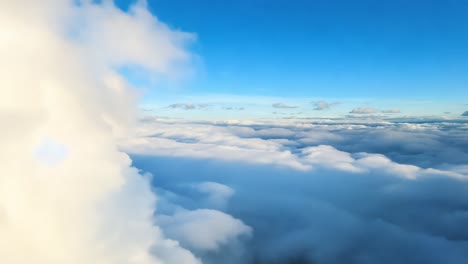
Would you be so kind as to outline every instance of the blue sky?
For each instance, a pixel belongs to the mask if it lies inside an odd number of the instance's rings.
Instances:
[[[365,0],[352,1],[338,0],[288,1],[283,0],[223,1],[154,0],[147,2],[152,13],[172,28],[193,33],[198,37],[190,47],[197,58],[193,64],[194,72],[183,81],[165,83],[147,94],[142,104],[157,109],[173,103],[204,103],[203,98],[219,97],[224,94],[227,101],[233,101],[226,97],[264,99],[259,104],[269,105],[276,100],[288,101],[303,108],[313,108],[311,102],[321,100],[342,102],[340,111],[321,111],[320,115],[330,116],[343,115],[353,108],[362,107],[402,109],[402,113],[409,115],[440,115],[446,112],[459,115],[467,108],[468,94],[468,2],[452,0],[379,1]],[[232,106],[220,99],[215,103],[225,108]],[[131,3],[126,0],[116,2],[124,9]],[[240,100],[233,107],[248,106]]]

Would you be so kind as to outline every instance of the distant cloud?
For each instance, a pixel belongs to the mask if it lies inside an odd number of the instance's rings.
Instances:
[[[339,102],[335,102],[331,103],[321,100],[322,101],[313,102],[314,108],[314,110],[323,110],[328,109],[335,105],[339,104]]]
[[[236,110],[241,111],[246,109],[243,107],[223,107],[224,110]]]
[[[364,107],[361,107],[357,108],[351,109],[353,110],[348,113],[357,114],[370,114],[377,113],[378,111],[377,109]]]
[[[198,109],[203,109],[209,106],[208,104],[201,104],[183,103],[175,103],[177,104],[172,104],[168,106],[168,108],[177,109],[191,110]]]
[[[402,112],[398,109],[391,109],[387,110],[381,110],[381,113],[398,113]]]
[[[465,111],[465,112],[460,115],[462,116],[468,116],[468,111]]]
[[[276,103],[272,104],[272,107],[277,108],[297,108],[297,106],[293,106],[282,103]]]

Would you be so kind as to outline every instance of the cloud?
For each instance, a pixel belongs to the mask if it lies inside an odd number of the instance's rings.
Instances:
[[[217,208],[221,209],[225,207],[231,197],[235,194],[235,190],[230,187],[226,185],[215,182],[208,181],[200,183],[194,185],[194,188],[200,192],[205,194],[208,196],[206,200],[210,208]]]
[[[377,109],[364,107],[358,107],[360,108],[355,108],[350,111],[349,113],[354,114],[370,114],[377,113],[378,111]]]
[[[182,103],[175,103],[177,104],[172,104],[168,106],[168,108],[177,109],[190,110],[199,109],[203,109],[209,106],[208,104],[200,104]]]
[[[170,216],[159,216],[158,221],[169,237],[178,241],[184,246],[192,250],[211,251],[215,251],[232,240],[236,240],[243,236],[250,236],[252,232],[251,228],[240,221],[231,216],[219,211],[208,209],[198,209],[191,211],[182,211]]]
[[[460,115],[462,116],[468,116],[468,111],[465,111],[465,112]]]
[[[273,103],[272,106],[274,108],[281,108],[285,109],[290,108],[297,108],[297,106],[293,106],[282,103]]]
[[[390,109],[388,110],[381,110],[381,113],[390,113],[390,114],[394,113],[398,113],[402,112],[398,109]]]
[[[306,170],[314,166],[304,162],[298,154],[303,148],[320,145],[328,145],[340,150],[354,153],[358,152],[377,153],[387,156],[398,162],[403,162],[424,167],[439,167],[445,164],[463,164],[468,157],[464,150],[468,144],[468,140],[464,135],[463,124],[449,122],[445,120],[437,121],[431,120],[426,123],[421,123],[416,119],[402,119],[402,121],[374,120],[361,121],[357,120],[339,120],[325,120],[309,121],[305,125],[298,121],[291,120],[277,121],[244,121],[191,124],[191,129],[187,131],[185,123],[167,123],[163,121],[147,122],[141,125],[138,133],[138,137],[123,144],[124,149],[131,153],[188,156],[196,156],[202,158],[207,158],[211,157],[228,160],[245,160],[252,163],[269,163],[279,165],[290,166]]]
[[[322,100],[321,101],[313,102],[314,108],[314,110],[325,110],[330,108],[335,105],[340,104],[337,102],[330,103]]]
[[[31,1],[0,1],[0,49],[2,77],[0,81],[0,123],[7,128],[0,131],[0,157],[3,161],[0,170],[0,258],[3,263],[31,263],[44,264],[57,263],[80,264],[86,263],[141,264],[182,263],[197,264],[201,261],[176,241],[167,239],[159,227],[154,225],[153,215],[156,199],[149,182],[149,175],[142,175],[132,166],[129,156],[117,149],[117,140],[126,136],[135,123],[137,95],[119,72],[119,68],[131,65],[155,76],[167,78],[180,74],[178,65],[189,63],[190,57],[184,46],[192,39],[192,35],[170,29],[150,13],[141,2],[125,12],[114,6],[111,1],[61,1],[57,0]]]

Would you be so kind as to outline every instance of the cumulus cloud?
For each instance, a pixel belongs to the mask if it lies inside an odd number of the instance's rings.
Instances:
[[[371,120],[361,121],[355,119],[346,121],[342,120],[331,121],[318,120],[315,124],[312,120],[305,124],[300,121],[289,120],[270,122],[251,121],[232,123],[218,123],[191,124],[188,131],[185,123],[148,122],[142,123],[139,128],[138,137],[122,145],[124,149],[132,153],[185,156],[195,156],[203,158],[214,157],[227,160],[243,160],[243,158],[251,157],[248,162],[257,163],[268,163],[306,169],[310,168],[312,164],[304,163],[299,154],[305,147],[321,145],[328,145],[347,152],[363,152],[383,154],[398,162],[403,162],[423,167],[440,167],[444,164],[462,164],[468,157],[465,150],[468,146],[463,123],[453,123],[442,120],[438,122],[431,120],[426,123],[408,119],[400,121]]]
[[[297,108],[297,106],[288,105],[283,103],[273,103],[272,106],[274,108],[281,108],[285,109],[292,108]]]
[[[378,111],[377,109],[364,107],[360,107],[352,109],[349,113],[354,114],[370,114],[377,113]]]
[[[234,194],[235,190],[230,187],[226,185],[215,182],[205,182],[199,183],[194,185],[194,188],[200,192],[208,195],[207,199],[208,205],[212,208],[218,208],[222,209],[226,206],[229,200]]]
[[[171,216],[160,216],[157,221],[164,229],[168,236],[179,241],[184,246],[193,250],[212,251],[218,250],[222,246],[226,244],[231,240],[236,240],[243,236],[250,236],[252,232],[251,228],[240,221],[227,214],[219,211],[207,209],[199,209],[195,210],[178,212]]]
[[[460,115],[462,116],[468,116],[468,111],[465,111],[465,112]]]
[[[188,34],[172,30],[147,11],[142,1],[124,12],[113,5],[112,1],[64,1],[60,0],[28,1],[0,1],[0,50],[2,75],[0,79],[0,123],[7,128],[0,131],[0,159],[8,162],[2,162],[0,178],[0,258],[2,263],[20,264],[27,263],[47,264],[54,263],[82,264],[86,263],[123,264],[200,263],[200,260],[173,240],[167,239],[159,227],[154,226],[152,217],[156,200],[148,181],[148,176],[140,175],[137,169],[131,166],[129,155],[117,150],[116,139],[126,136],[134,123],[136,94],[117,69],[130,65],[158,76],[178,75],[177,65],[185,62],[190,56],[183,47],[192,37]]]
[[[325,110],[330,108],[335,105],[340,104],[337,102],[332,102],[332,103],[321,100],[322,101],[313,102],[314,108],[314,110]]]

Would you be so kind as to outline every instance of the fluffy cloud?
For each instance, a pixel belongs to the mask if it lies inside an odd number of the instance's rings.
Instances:
[[[328,109],[335,105],[339,104],[338,102],[334,102],[332,103],[321,100],[313,103],[314,107],[314,110],[323,110]]]
[[[2,162],[0,177],[0,257],[2,263],[20,264],[27,263],[47,264],[54,263],[82,264],[87,263],[122,264],[201,263],[192,253],[181,247],[177,241],[166,239],[161,229],[152,223],[156,199],[149,185],[148,177],[142,175],[132,166],[129,156],[117,149],[116,140],[128,134],[135,120],[135,94],[127,82],[118,72],[118,68],[131,65],[156,76],[171,76],[179,74],[176,64],[184,63],[190,56],[183,47],[192,35],[171,30],[148,12],[142,2],[124,12],[114,6],[111,1],[65,1],[59,0],[31,1],[0,1],[0,49],[2,76],[0,80],[0,122],[5,129],[0,130],[0,158]]]
[[[377,109],[364,107],[358,107],[360,108],[355,108],[350,111],[349,113],[354,114],[370,114],[377,113],[378,111]]]
[[[230,198],[234,195],[235,191],[231,187],[215,182],[211,182],[207,181],[209,182],[205,182],[199,183],[194,185],[194,188],[200,192],[208,195],[207,200],[209,208],[224,208],[227,204]]]
[[[182,211],[170,216],[159,216],[158,222],[164,229],[166,234],[170,237],[177,240],[184,246],[193,250],[212,251],[218,250],[222,246],[226,244],[231,240],[238,239],[243,236],[251,236],[252,229],[237,219],[235,219],[231,216],[219,211],[207,209],[198,209],[191,211]]]
[[[272,106],[274,108],[281,108],[285,109],[292,108],[297,108],[297,106],[288,105],[283,103],[273,103]]]
[[[305,162],[299,153],[306,147],[321,145],[328,145],[340,150],[353,153],[364,152],[382,154],[398,162],[403,162],[422,167],[433,167],[440,168],[447,164],[462,164],[468,157],[464,150],[468,145],[464,130],[466,125],[462,123],[451,123],[446,121],[422,123],[406,120],[402,122],[378,121],[366,121],[367,123],[358,120],[342,121],[331,121],[327,123],[322,120],[306,123],[285,120],[281,123],[261,122],[244,122],[211,124],[213,123],[200,123],[196,124],[156,122],[150,121],[142,123],[139,128],[138,137],[122,144],[125,150],[131,153],[197,157],[206,158],[210,157],[227,160],[247,160],[252,163],[267,163],[298,168],[305,170],[312,168],[312,164]]]

